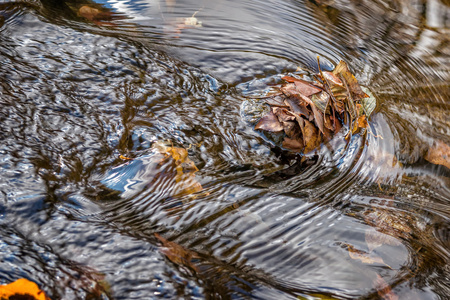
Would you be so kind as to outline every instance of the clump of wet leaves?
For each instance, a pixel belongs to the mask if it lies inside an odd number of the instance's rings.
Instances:
[[[286,82],[280,86],[275,87],[276,92],[264,98],[265,103],[270,107],[269,112],[260,118],[259,122],[255,125],[255,129],[273,133],[284,133],[282,146],[292,151],[307,153],[315,149],[323,142],[329,141],[345,124],[349,129],[349,134],[354,134],[368,127],[367,120],[377,105],[375,99],[369,90],[361,86],[344,61],[340,62],[332,72],[320,70],[319,64],[319,73],[314,76],[316,80],[312,82],[291,76],[281,77]]]

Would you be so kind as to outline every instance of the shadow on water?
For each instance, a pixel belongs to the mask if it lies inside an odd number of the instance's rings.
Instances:
[[[300,299],[445,299],[449,293],[449,158],[435,165],[430,157],[433,150],[450,144],[449,103],[449,4],[445,1],[201,1],[67,1],[45,0],[35,1],[0,2],[0,191],[1,283],[24,277],[34,281],[53,299],[217,298]],[[347,141],[339,136],[310,155],[291,154],[270,137],[254,130],[241,106],[248,95],[262,95],[286,73],[317,73],[316,56],[321,55],[321,68],[330,70],[342,59],[346,60],[360,82],[375,93],[378,103],[366,135],[355,135]],[[161,140],[171,141],[164,152],[158,152],[155,147]],[[186,148],[188,158],[176,158]]]

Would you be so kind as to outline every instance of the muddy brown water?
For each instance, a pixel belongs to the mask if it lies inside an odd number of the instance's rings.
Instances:
[[[425,160],[428,149],[438,142],[450,144],[450,7],[448,1],[255,1],[181,1],[54,1],[50,0],[0,1],[0,283],[5,284],[22,277],[33,281],[53,299],[382,299],[447,299],[450,294],[450,169]],[[274,141],[256,130],[243,118],[241,107],[247,96],[264,93],[268,86],[280,82],[280,75],[298,71],[317,72],[316,56],[320,55],[322,68],[330,70],[343,58],[363,85],[373,90],[379,104],[370,121],[369,135],[354,135],[350,141],[336,139],[332,148],[324,146],[308,157],[287,154]],[[195,178],[204,190],[191,195],[174,195],[170,168],[152,148],[152,143],[169,139],[174,146],[185,148],[198,169]],[[164,245],[160,236],[173,243]]]

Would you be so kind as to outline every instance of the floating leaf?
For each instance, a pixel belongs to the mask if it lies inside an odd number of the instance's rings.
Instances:
[[[280,132],[284,129],[283,128],[282,124],[279,122],[277,117],[273,112],[269,112],[269,113],[262,117],[256,125],[255,128],[257,130],[259,129],[271,132]]]
[[[273,111],[261,118],[255,128],[272,132],[280,132],[284,129],[285,137],[283,147],[291,149],[301,149],[301,144],[303,143],[305,153],[309,152],[318,147],[322,141],[328,141],[346,124],[351,132],[357,133],[359,129],[368,127],[368,117],[375,107],[375,98],[366,94],[359,85],[355,77],[350,72],[346,63],[341,61],[333,72],[322,72],[319,67],[319,73],[315,77],[319,82],[311,82],[291,76],[281,77],[287,82],[273,89],[281,92],[268,97],[265,101]],[[291,123],[295,120],[298,125]]]
[[[447,144],[441,141],[437,141],[433,146],[429,148],[427,153],[425,157],[426,160],[434,164],[437,164],[442,165],[450,169],[450,146]]]
[[[40,290],[36,283],[35,283],[23,278],[21,278],[9,284],[0,286],[0,299],[16,299],[39,300],[50,300],[43,291]]]
[[[301,133],[300,128],[297,122],[291,121],[286,121],[288,122],[283,122],[284,130],[285,134],[289,137],[295,139],[296,139],[301,136]]]

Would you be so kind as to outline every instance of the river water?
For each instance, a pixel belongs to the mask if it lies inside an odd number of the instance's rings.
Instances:
[[[52,299],[154,299],[447,299],[450,294],[450,177],[448,151],[450,140],[450,4],[448,0],[280,1],[106,0],[95,3],[88,0],[0,1],[0,283],[5,284],[23,277],[35,282]],[[269,86],[280,82],[281,74],[317,72],[317,55],[324,70],[331,70],[341,59],[346,61],[359,81],[376,95],[378,105],[370,120],[369,134],[352,136],[351,141],[336,137],[332,148],[324,145],[314,153],[304,156],[289,153],[247,121],[241,107],[249,95],[263,95]],[[161,141],[186,150],[199,171],[186,173],[200,188],[180,195],[173,192],[179,183],[169,159],[151,147]],[[430,153],[439,153],[441,161],[432,160]]]

